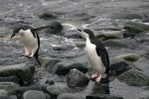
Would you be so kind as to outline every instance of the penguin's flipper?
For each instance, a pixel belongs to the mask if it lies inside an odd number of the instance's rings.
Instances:
[[[39,61],[38,54],[35,54],[34,57],[37,63],[41,66],[41,62]]]

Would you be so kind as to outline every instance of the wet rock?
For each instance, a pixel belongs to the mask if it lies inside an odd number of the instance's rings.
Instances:
[[[27,91],[23,94],[23,99],[47,99],[46,96],[46,94],[41,91],[31,90]]]
[[[71,69],[69,73],[68,73],[66,78],[67,84],[70,88],[79,88],[86,87],[88,85],[89,79],[87,76],[78,70],[76,69]]]
[[[4,77],[0,77],[0,82],[9,82],[20,83],[20,81],[18,77],[16,76],[8,76]]]
[[[99,33],[95,36],[99,38],[110,39],[123,38],[123,33],[120,31],[106,31],[102,33]]]
[[[46,66],[44,66],[49,73],[54,73],[55,72],[56,64],[61,61],[58,59],[51,59],[44,65]]]
[[[121,82],[124,82],[129,85],[134,86],[148,86],[149,84],[149,77],[139,71],[132,69],[120,75],[118,78]]]
[[[57,19],[57,17],[55,13],[50,12],[46,11],[48,12],[44,12],[38,15],[39,17],[40,18],[46,20]]]
[[[125,24],[124,28],[127,32],[124,33],[124,37],[133,37],[139,33],[144,32],[145,32],[149,31],[149,27],[148,29],[149,26],[142,23],[133,22],[129,22]]]
[[[118,62],[111,64],[110,71],[110,76],[118,76],[127,71],[130,69],[131,69],[131,68],[128,63],[124,61],[119,61],[121,62]]]
[[[0,96],[0,99],[17,99],[17,97],[15,96]]]
[[[18,77],[21,81],[22,84],[26,84],[31,82],[32,80],[33,75],[34,71],[34,66],[32,65],[33,66],[29,65],[27,67],[27,65],[23,63],[21,64],[12,65],[6,66],[1,66],[0,69],[0,76],[7,76],[14,75]]]
[[[59,95],[57,99],[85,99],[85,95],[83,94],[77,94],[79,93],[76,94],[72,93],[74,94],[70,93],[66,93]]]
[[[104,42],[105,45],[110,47],[112,48],[114,48],[112,47],[121,49],[124,48],[128,48],[133,49],[138,48],[138,42],[137,44],[136,40],[132,39],[127,38],[129,39],[124,38],[126,39],[113,39],[105,41]]]
[[[55,73],[59,75],[66,75],[70,70],[75,68],[76,69],[77,69],[82,72],[85,73],[89,70],[88,69],[84,64],[78,63],[71,63],[73,64],[68,64],[66,65],[62,64],[58,64],[57,68]]]
[[[149,99],[149,91],[147,89],[145,92],[144,90],[141,94],[139,99]]]
[[[63,26],[60,22],[56,21],[52,21],[49,25],[50,27],[45,30],[46,33],[53,34],[62,35]]]
[[[122,55],[116,56],[116,59],[123,59],[127,61],[134,62],[138,60],[141,56],[134,53],[126,53],[128,54],[124,54]]]
[[[11,82],[0,82],[0,89],[8,90],[12,90],[18,88],[20,86],[18,84]]]
[[[0,89],[0,96],[7,96],[8,94],[8,92],[6,90]]]
[[[54,95],[56,96],[61,94],[64,93],[68,93],[73,92],[73,89],[68,88],[66,84],[62,83],[60,83],[58,84],[52,85],[47,87],[47,90],[49,94]]]
[[[99,95],[92,95],[86,96],[86,99],[124,99],[122,97],[118,96],[114,96],[106,94],[101,94]]]

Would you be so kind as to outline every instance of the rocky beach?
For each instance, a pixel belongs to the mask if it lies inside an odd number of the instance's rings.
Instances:
[[[149,29],[149,0],[0,0],[0,99],[149,99]],[[93,81],[89,79],[89,74],[92,72],[91,67],[88,63],[84,50],[85,41],[81,39],[76,28],[88,28],[94,31],[95,35],[104,43],[109,54],[111,66],[111,71],[110,82],[105,84],[97,84]],[[47,29],[38,32],[41,41],[41,45],[39,53],[39,59],[43,65],[39,66],[34,59],[29,59],[21,55],[23,54],[23,46],[16,40],[11,40],[10,37],[14,28],[20,25],[30,25],[34,27],[38,27],[48,25],[55,21],[60,23],[63,27],[54,27],[53,30]],[[110,94],[106,94],[106,89],[110,89]]]

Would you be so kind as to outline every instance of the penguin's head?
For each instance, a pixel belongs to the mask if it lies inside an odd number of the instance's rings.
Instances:
[[[24,37],[25,33],[27,32],[31,32],[31,28],[27,26],[19,26],[21,27],[14,28],[13,32],[11,36],[11,40],[13,38],[17,38],[18,39]]]
[[[80,33],[81,37],[85,39],[89,38],[90,39],[94,39],[95,37],[94,33],[92,33],[94,32],[89,29],[82,29],[84,30],[79,29],[78,30]]]

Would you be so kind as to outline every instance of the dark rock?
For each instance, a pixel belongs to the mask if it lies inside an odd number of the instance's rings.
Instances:
[[[85,99],[85,95],[80,93],[81,94],[76,93],[78,94],[72,93],[74,94],[70,93],[66,93],[59,95],[57,99]]]
[[[7,91],[15,89],[19,87],[21,87],[17,84],[12,82],[0,82],[0,89],[9,90]]]
[[[56,95],[55,96],[59,95],[63,93],[67,93],[72,91],[64,84],[56,84],[54,85],[48,86],[47,89],[48,93],[52,95]]]
[[[130,22],[129,22],[125,24],[124,28],[127,32],[124,33],[124,37],[133,37],[139,33],[146,32],[149,30],[148,26],[149,28],[149,26],[142,23]]]
[[[132,69],[120,75],[118,78],[121,82],[124,82],[129,85],[134,86],[148,86],[149,84],[149,77],[139,71]]]
[[[21,63],[23,64],[19,64],[7,66],[1,66],[0,69],[0,76],[9,76],[14,75],[18,77],[21,81],[21,84],[27,84],[31,82],[32,80],[32,79],[34,72],[34,66],[33,65],[31,66],[32,65],[26,66],[28,65]]]
[[[17,99],[17,97],[15,96],[0,96],[0,99]]]
[[[53,13],[48,12],[44,12],[38,15],[39,17],[40,18],[46,20],[57,19],[57,16]]]
[[[46,94],[41,91],[31,90],[27,91],[23,94],[23,99],[47,99],[46,96]]]
[[[92,95],[86,96],[86,99],[124,99],[122,97],[109,95],[107,94],[102,94],[98,95]]]
[[[49,26],[50,27],[45,30],[47,32],[45,33],[52,34],[62,35],[62,33],[63,27],[61,23],[57,21],[52,21]]]
[[[89,79],[87,76],[78,70],[76,69],[72,69],[72,71],[71,69],[69,73],[68,73],[66,78],[67,84],[70,88],[79,88],[86,87],[88,85]]]
[[[16,76],[7,76],[5,77],[0,77],[0,82],[9,82],[20,83],[20,79]]]
[[[76,69],[77,69],[82,72],[85,73],[88,71],[88,68],[83,65],[85,64],[77,63],[73,63],[71,64],[70,64],[66,66],[65,66],[62,64],[58,64],[57,68],[55,73],[59,75],[66,75],[70,70],[75,68]]]
[[[122,61],[115,63],[111,64],[110,71],[110,75],[114,76],[118,76],[127,71],[130,69],[131,69],[131,68],[128,63],[124,61]]]
[[[46,65],[45,63],[45,66],[46,70],[50,73],[54,73],[55,72],[56,64],[61,61],[57,59],[50,59]]]

